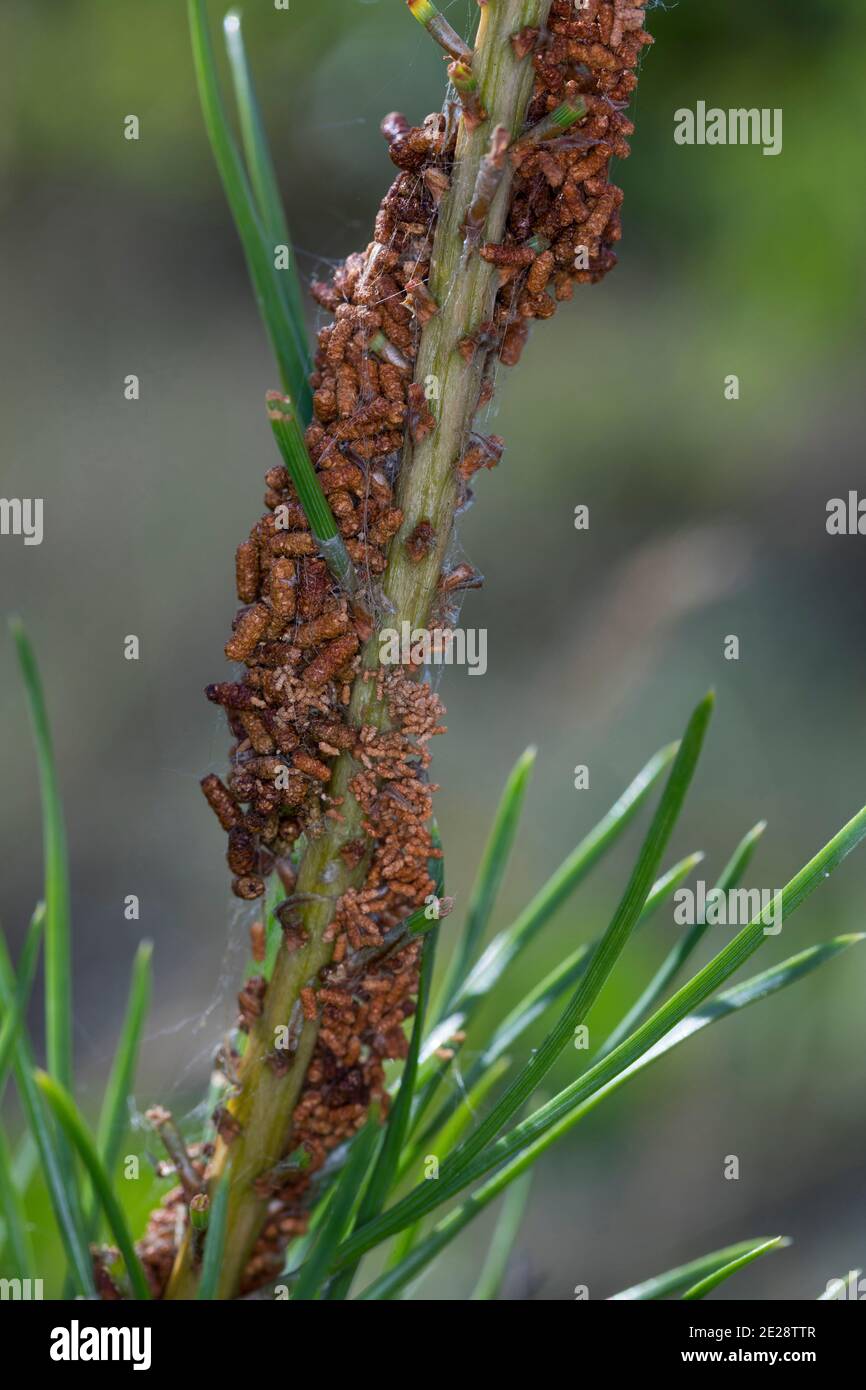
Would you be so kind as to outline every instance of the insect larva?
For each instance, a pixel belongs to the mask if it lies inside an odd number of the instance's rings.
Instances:
[[[297,567],[293,559],[286,556],[274,559],[271,567],[269,581],[269,595],[274,614],[283,622],[290,622],[295,616],[297,597]]]
[[[266,755],[274,752],[275,742],[266,724],[260,715],[252,713],[245,713],[240,716],[240,722],[256,754]]]
[[[254,689],[247,685],[233,682],[221,682],[209,685],[205,689],[205,696],[212,702],[229,708],[241,710],[249,710],[263,707],[263,702],[257,697]]]
[[[298,601],[298,616],[305,620],[314,618],[320,613],[330,586],[325,561],[318,559],[304,560],[299,584]]]
[[[306,623],[299,625],[293,637],[297,645],[302,648],[318,645],[322,642],[338,637],[345,633],[349,625],[349,618],[345,604],[339,604]]]
[[[257,875],[247,875],[233,879],[231,887],[234,894],[241,899],[250,901],[262,896],[265,890],[265,882]]]
[[[218,776],[214,774],[208,774],[201,782],[202,791],[224,830],[229,831],[240,822],[241,816],[240,810],[235,799]]]
[[[388,508],[383,513],[368,529],[368,540],[375,544],[386,545],[397,532],[402,524],[403,518],[403,511],[398,508]]]
[[[271,620],[270,610],[263,604],[259,603],[241,613],[238,618],[234,633],[225,646],[225,654],[229,660],[244,661],[251,656],[260,639],[265,635]]]
[[[237,547],[235,560],[236,570],[236,587],[239,600],[244,603],[253,603],[258,596],[259,580],[259,553],[257,541],[248,538]]]
[[[332,770],[324,763],[307,753],[298,752],[293,755],[294,766],[311,777],[324,783],[330,780]]]
[[[240,879],[253,875],[258,863],[258,849],[255,838],[249,830],[237,824],[230,829],[228,839],[227,861],[232,873]]]
[[[303,671],[303,681],[310,690],[318,690],[337,674],[356,653],[359,646],[358,637],[351,632],[337,638],[322,649]]]
[[[316,554],[316,541],[309,532],[299,531],[286,532],[278,531],[269,539],[269,548],[272,555],[295,557]]]

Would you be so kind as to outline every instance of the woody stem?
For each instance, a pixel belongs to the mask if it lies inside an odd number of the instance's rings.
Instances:
[[[533,83],[532,64],[514,53],[509,37],[524,26],[544,24],[552,0],[489,0],[482,10],[472,67],[488,118],[470,132],[461,119],[451,186],[442,197],[433,246],[428,288],[439,307],[421,334],[414,381],[426,390],[437,421],[431,433],[415,444],[407,430],[397,498],[405,519],[391,546],[382,588],[390,606],[386,625],[424,627],[428,622],[453,524],[458,492],[456,465],[478,406],[485,353],[463,356],[456,345],[491,317],[498,285],[496,269],[473,251],[465,254],[464,226],[494,129],[501,125],[512,139],[522,129]],[[365,863],[350,871],[339,851],[362,833],[362,813],[349,787],[358,765],[344,752],[336,762],[328,794],[342,799],[341,819],[309,844],[301,862],[296,888],[307,943],[294,951],[282,942],[264,1000],[263,1013],[251,1030],[241,1065],[238,1091],[227,1107],[239,1130],[228,1143],[219,1138],[212,1166],[213,1182],[227,1169],[230,1174],[227,1229],[217,1297],[233,1298],[265,1216],[266,1202],[254,1191],[253,1180],[274,1166],[287,1150],[295,1108],[317,1039],[317,1021],[304,1020],[290,1069],[282,1075],[267,1063],[278,1033],[298,1016],[300,989],[318,984],[318,973],[329,961],[332,946],[323,939],[340,895],[364,881]],[[487,241],[501,240],[509,203],[511,167],[507,156],[480,230]],[[361,674],[354,684],[350,716],[353,725],[384,724],[386,716],[372,681]],[[188,1239],[179,1253],[166,1295],[173,1299],[194,1298],[198,1277]],[[419,521],[428,521],[433,531],[432,547],[422,560],[412,559],[404,543]],[[374,635],[363,654],[363,671],[378,665],[378,639]]]

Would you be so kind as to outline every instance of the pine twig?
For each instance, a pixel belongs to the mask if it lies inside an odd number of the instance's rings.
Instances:
[[[440,308],[423,329],[415,368],[415,387],[423,397],[424,383],[432,374],[440,384],[442,407],[434,427],[421,436],[406,432],[396,501],[405,519],[391,546],[383,586],[389,626],[426,626],[437,593],[443,559],[450,539],[461,486],[456,464],[480,401],[484,354],[465,357],[457,346],[491,316],[498,288],[497,269],[475,254],[461,270],[464,254],[464,226],[489,143],[483,126],[471,130],[461,120],[451,183],[441,197],[427,289]],[[266,1202],[255,1189],[255,1179],[280,1160],[290,1136],[292,1117],[317,1040],[317,1019],[304,1018],[288,1071],[266,1065],[276,1030],[292,1017],[302,993],[330,960],[331,944],[325,939],[339,895],[364,878],[365,862],[350,868],[339,852],[359,836],[363,814],[349,787],[356,768],[350,754],[342,753],[336,761],[328,793],[340,803],[341,818],[308,844],[298,872],[297,893],[309,897],[300,908],[306,945],[294,951],[281,944],[259,1018],[249,1034],[237,1095],[229,1103],[233,1130],[229,1141],[219,1139],[212,1166],[215,1183],[228,1174],[226,1230],[217,1297],[233,1297],[265,1216]],[[504,0],[482,10],[473,66],[494,126],[505,129],[504,145],[522,129],[535,75],[531,63],[517,54],[508,39],[522,24],[545,22],[551,0]],[[387,713],[366,673],[378,667],[378,642],[374,634],[364,651],[361,675],[356,679],[349,708],[352,725],[382,727]],[[505,160],[482,230],[494,242],[504,231],[512,170]],[[194,1296],[197,1278],[187,1240],[175,1266],[166,1297],[179,1300]],[[431,526],[431,543],[425,557],[413,560],[403,542],[423,519]],[[469,49],[464,45],[451,56],[466,59]]]

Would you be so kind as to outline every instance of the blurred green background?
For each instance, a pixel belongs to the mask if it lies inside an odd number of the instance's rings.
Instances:
[[[537,328],[518,371],[503,374],[490,425],[508,441],[500,469],[481,478],[459,539],[487,583],[466,601],[462,622],[489,630],[489,671],[483,680],[449,669],[442,680],[450,730],[434,751],[449,887],[464,903],[498,792],[514,757],[531,741],[541,750],[520,842],[495,918],[499,927],[520,907],[656,748],[673,737],[708,684],[719,692],[715,727],[669,859],[704,848],[710,879],[742,833],[762,815],[770,824],[749,882],[776,889],[866,800],[863,729],[866,637],[862,537],[827,537],[826,500],[863,485],[862,59],[866,22],[862,0],[685,0],[651,10],[631,159],[614,172],[626,191],[620,268]],[[45,543],[0,540],[3,609],[23,614],[43,666],[68,814],[75,918],[76,1062],[84,1104],[95,1104],[110,1059],[138,935],[154,938],[157,987],[137,1096],[142,1108],[158,1099],[185,1115],[199,1102],[242,968],[248,910],[230,900],[221,835],[198,790],[198,778],[224,763],[227,734],[201,688],[223,674],[235,544],[260,512],[261,475],[274,458],[261,400],[276,378],[199,116],[182,0],[5,0],[0,17],[0,113],[3,495],[45,497]],[[565,1300],[583,1283],[594,1298],[733,1240],[784,1231],[796,1244],[746,1271],[716,1296],[807,1299],[866,1258],[863,1107],[865,951],[858,950],[775,1000],[687,1045],[593,1115],[540,1167],[505,1296]],[[287,15],[265,0],[246,0],[245,27],[305,280],[364,244],[392,172],[377,121],[395,107],[416,121],[442,101],[438,52],[396,0],[293,0]],[[36,770],[9,639],[2,635],[2,919],[16,942],[40,890],[41,854]],[[562,955],[606,923],[639,838],[634,830],[520,963],[497,1015]],[[672,113],[697,102],[784,109],[784,151],[675,146]],[[759,969],[816,940],[866,926],[866,857],[855,857],[762,952]],[[633,999],[674,938],[667,910],[631,946],[593,1021],[600,1028]],[[480,1222],[454,1248],[447,1271],[423,1285],[428,1298],[461,1298],[471,1286],[490,1223]],[[476,0],[443,6],[455,27],[471,33]],[[561,1058],[550,1088],[575,1075],[575,1053]],[[123,898],[140,895],[141,923],[124,921]],[[123,400],[126,374],[141,376],[141,401]],[[573,531],[576,504],[590,506],[590,532]],[[723,399],[726,374],[740,375],[741,400]],[[141,661],[124,661],[123,638],[140,637]],[[122,138],[126,114],[140,116],[141,140]],[[722,659],[727,634],[740,636],[740,661]],[[572,789],[577,763],[590,766],[589,790]],[[740,1156],[740,1181],[722,1177],[727,1154]],[[134,1199],[145,1210],[150,1186],[143,1177]],[[148,1147],[136,1130],[128,1152]]]

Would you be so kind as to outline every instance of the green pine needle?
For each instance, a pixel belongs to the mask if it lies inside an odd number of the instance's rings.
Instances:
[[[232,9],[226,15],[222,24],[238,113],[243,148],[252,188],[268,247],[272,252],[279,244],[291,248],[289,229],[247,56],[243,37],[242,17],[239,11]],[[288,320],[294,332],[306,379],[313,369],[304,323],[303,297],[297,272],[295,255],[291,255],[289,268],[277,272],[278,287],[282,289],[286,300]]]
[[[464,1029],[483,1001],[490,996],[502,976],[626,829],[676,755],[678,744],[671,744],[661,750],[649,761],[598,824],[582,839],[512,924],[494,937],[457,991],[449,1017],[439,1024],[434,1038],[425,1043],[421,1058],[426,1057],[455,1031]],[[417,1127],[433,1100],[447,1067],[436,1067],[420,1092],[413,1119],[413,1129]]]
[[[313,536],[331,572],[347,593],[351,595],[357,591],[357,580],[355,571],[309,455],[293,400],[288,394],[271,391],[266,396],[268,417],[279,449],[298,495]]]
[[[97,1132],[97,1148],[104,1171],[113,1176],[120,1154],[121,1145],[128,1123],[128,1102],[133,1090],[141,1036],[149,1004],[152,980],[151,962],[152,946],[149,941],[139,945],[133,964],[131,981],[124,1021],[104,1095]],[[97,1210],[91,1209],[86,1225],[90,1239],[95,1238],[98,1216]]]
[[[22,1193],[15,1180],[12,1158],[5,1133],[0,1126],[0,1213],[3,1219],[3,1230],[0,1236],[0,1249],[7,1245],[14,1264],[15,1277],[22,1279],[33,1278],[35,1273],[34,1254]]]
[[[755,1246],[706,1276],[687,1290],[682,1296],[682,1300],[697,1300],[701,1299],[741,1269],[767,1253],[791,1244],[788,1239],[780,1236],[767,1240]]]
[[[302,1271],[292,1295],[293,1302],[320,1299],[322,1287],[332,1263],[334,1253],[350,1224],[352,1214],[369,1173],[371,1161],[381,1135],[378,1104],[370,1108],[365,1126],[352,1142],[348,1159],[339,1179],[318,1239]]]
[[[762,914],[758,914],[730,943],[627,1040],[565,1090],[484,1151],[454,1165],[449,1174],[440,1173],[440,1182],[427,1185],[427,1191],[416,1189],[364,1232],[356,1233],[339,1252],[343,1261],[401,1229],[488,1171],[495,1168],[553,1129],[581,1104],[636,1061],[701,1004],[766,941]],[[866,808],[862,810],[786,885],[781,894],[781,919],[786,920],[866,835]]]
[[[467,1184],[466,1174],[472,1174],[486,1145],[494,1146],[495,1136],[522,1106],[543,1079],[592,1007],[640,916],[697,764],[714,701],[710,692],[694,711],[676,756],[662,796],[622,900],[595,951],[573,997],[550,1033],[537,1049],[486,1118],[476,1128],[458,1152],[441,1165],[438,1182],[422,1184],[377,1221],[357,1233],[344,1247],[344,1253],[374,1238],[376,1242],[426,1213]]]
[[[150,1300],[149,1285],[135,1250],[123,1210],[115,1194],[112,1182],[99,1157],[95,1144],[73,1099],[66,1089],[45,1072],[36,1069],[35,1080],[66,1135],[75,1148],[90,1176],[96,1197],[102,1208],[125,1265],[134,1297],[139,1300]]]
[[[703,921],[692,924],[675,945],[638,999],[614,1030],[604,1045],[600,1055],[605,1055],[619,1045],[652,1011],[706,933],[709,924]],[[738,884],[754,853],[758,843],[766,828],[766,821],[761,821],[745,835],[714,885],[715,890],[727,892]]]
[[[526,1206],[532,1181],[532,1172],[527,1172],[510,1187],[506,1195],[494,1232],[489,1251],[477,1283],[471,1295],[471,1301],[487,1301],[496,1299],[501,1289]]]
[[[477,1077],[487,1071],[499,1057],[512,1048],[519,1038],[583,973],[597,941],[579,946],[525,995],[495,1029],[490,1039],[477,1059],[468,1069],[463,1079],[463,1086],[471,1088]],[[686,857],[659,879],[647,899],[638,924],[642,925],[704,858],[702,854],[696,853]],[[463,1027],[465,1020],[460,1014],[451,1016],[425,1043],[425,1055],[448,1041],[449,1034]],[[461,1102],[460,1092],[455,1092],[417,1141],[411,1155],[424,1145],[428,1136]]]
[[[809,949],[715,997],[666,1034],[658,1045],[648,1049],[632,1064],[604,1085],[589,1089],[588,1097],[521,1151],[483,1185],[438,1224],[422,1244],[416,1247],[401,1264],[391,1268],[359,1296],[363,1299],[391,1298],[418,1276],[480,1212],[593,1109],[634,1075],[704,1028],[787,987],[842,952],[866,939],[866,933],[842,936]],[[703,1264],[686,1266],[683,1282],[670,1292],[688,1286],[708,1270]],[[664,1293],[625,1291],[616,1298],[662,1297]],[[720,1265],[736,1255],[730,1251],[717,1252]],[[738,1254],[756,1243],[748,1242],[733,1249]]]
[[[2,1097],[18,1038],[26,1013],[36,972],[42,940],[45,917],[45,906],[40,902],[33,913],[21,952],[13,1007],[7,1012],[0,1029],[0,1099]]]
[[[672,744],[663,749],[650,760],[603,818],[576,847],[547,881],[511,926],[492,941],[471,971],[459,995],[460,1004],[466,1005],[466,1000],[485,997],[511,961],[524,949],[621,835],[672,762],[677,752],[677,744]]]
[[[630,1287],[612,1296],[610,1301],[640,1301],[659,1300],[688,1288],[697,1280],[701,1280],[720,1270],[728,1268],[740,1258],[774,1243],[769,1238],[763,1237],[737,1243],[711,1253]]]
[[[623,897],[606,932],[595,949],[575,994],[559,1020],[489,1117],[477,1129],[455,1160],[458,1168],[472,1159],[524,1103],[543,1078],[589,1012],[640,917],[696,767],[713,706],[713,697],[710,693],[699,705],[692,716],[674,762],[662,797]]]
[[[218,1182],[210,1204],[207,1230],[202,1261],[202,1271],[196,1295],[198,1301],[214,1301],[217,1296],[227,1224],[230,1189],[228,1170],[222,1176]]]
[[[432,984],[438,935],[438,929],[427,934],[422,947],[421,962],[412,1035],[396,1098],[391,1107],[387,1124],[375,1165],[358,1209],[356,1224],[363,1225],[378,1216],[388,1197],[397,1177],[401,1153],[408,1132],[426,1013]],[[348,1266],[336,1279],[328,1294],[328,1299],[339,1300],[347,1297],[357,1266]]]
[[[440,1018],[450,1009],[475,959],[486,930],[497,894],[514,845],[525,796],[535,763],[536,749],[530,746],[520,757],[510,773],[496,811],[488,840],[483,853],[469,901],[463,931],[449,963],[448,975],[442,991],[442,1003],[436,1014]]]
[[[427,1155],[446,1156],[456,1148],[462,1136],[477,1117],[489,1093],[493,1091],[509,1070],[511,1058],[500,1055],[471,1087],[466,1082],[462,1083],[454,1103],[444,1108],[431,1125],[430,1132],[416,1141],[413,1147],[405,1149],[401,1158],[400,1175],[401,1180],[414,1170]],[[414,1247],[422,1234],[423,1220],[406,1227],[396,1236],[387,1263],[388,1268],[399,1265]]]
[[[256,300],[269,336],[284,387],[298,403],[303,419],[309,420],[312,409],[312,397],[307,375],[308,352],[303,327],[295,322],[289,310],[285,290],[279,278],[283,272],[276,269],[273,247],[269,245],[239,151],[236,147],[221,95],[216,64],[208,27],[205,0],[188,0],[188,16],[196,78],[205,125],[223,186],[242,245]]]
[[[70,1087],[73,1078],[70,890],[65,826],[51,736],[40,673],[30,641],[20,620],[14,617],[10,625],[16,648],[34,733],[42,798],[45,875],[44,893],[45,909],[45,1021],[48,1070],[63,1086]]]
[[[13,1056],[13,1066],[17,1088],[28,1127],[36,1146],[63,1247],[69,1263],[74,1292],[84,1297],[96,1296],[90,1253],[84,1232],[75,1170],[70,1161],[68,1146],[62,1143],[50,1122],[43,1099],[34,1079],[35,1063],[24,1027],[18,1029]],[[17,982],[2,932],[0,932],[0,1001],[5,1012],[10,1013],[15,1009]]]

